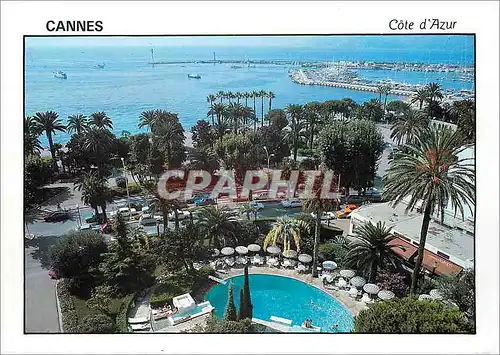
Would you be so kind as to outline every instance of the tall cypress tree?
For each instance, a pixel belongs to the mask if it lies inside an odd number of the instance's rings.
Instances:
[[[244,299],[243,304],[245,308],[244,314],[246,318],[250,318],[251,319],[253,315],[253,306],[251,302],[251,299],[249,285],[249,281],[248,266],[245,266],[244,271],[244,280],[243,295]],[[245,319],[242,316],[241,319]],[[241,313],[241,308],[240,311]]]
[[[230,281],[229,289],[228,294],[228,299],[225,311],[224,318],[225,320],[232,321],[236,321],[237,319],[237,314],[234,302],[232,281]]]
[[[238,317],[238,321],[242,320],[248,317],[247,314],[247,307],[245,303],[246,299],[244,294],[244,290],[242,287],[240,290],[239,308]]]

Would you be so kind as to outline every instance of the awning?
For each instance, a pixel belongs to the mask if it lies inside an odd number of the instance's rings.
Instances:
[[[392,240],[388,243],[388,244],[392,246],[391,250],[401,257],[406,260],[409,260],[417,251],[417,247],[407,242],[400,238],[396,238]]]
[[[425,269],[438,275],[458,275],[462,271],[462,267],[439,256],[431,252],[424,250],[424,252],[422,264]]]

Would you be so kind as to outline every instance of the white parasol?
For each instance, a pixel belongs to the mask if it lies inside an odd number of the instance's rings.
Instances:
[[[311,256],[307,254],[300,254],[298,257],[299,261],[303,263],[310,263],[312,260],[312,256]]]
[[[247,247],[243,246],[237,246],[235,249],[238,254],[242,254],[243,255],[248,253],[248,251]]]
[[[234,248],[230,247],[225,247],[221,249],[221,253],[226,256],[228,256],[234,254]]]
[[[286,258],[291,258],[289,259],[297,258],[297,252],[293,250],[289,249],[289,250],[284,251],[282,255]]]
[[[375,284],[370,283],[366,283],[363,287],[363,290],[368,293],[371,294],[376,294],[380,291],[380,287]]]
[[[342,288],[346,286],[347,284],[346,280],[342,278],[340,278],[338,282],[338,287]]]
[[[266,251],[269,253],[273,254],[277,254],[281,253],[281,249],[277,246],[269,246]]]
[[[247,249],[252,252],[256,252],[260,251],[261,247],[259,245],[255,244],[251,244],[249,245],[248,245]]]
[[[362,287],[366,284],[366,280],[363,277],[359,276],[355,276],[350,279],[350,284],[353,286],[361,288]]]
[[[340,273],[341,276],[350,279],[348,278],[352,278],[355,274],[356,273],[352,270],[341,270]]]
[[[336,269],[337,268],[337,264],[333,261],[325,261],[322,263],[323,269],[332,270]]]
[[[383,300],[389,300],[395,297],[395,294],[391,291],[386,290],[382,290],[377,293],[378,297]]]

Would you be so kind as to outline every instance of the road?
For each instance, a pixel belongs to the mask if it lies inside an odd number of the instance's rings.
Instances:
[[[55,241],[55,237],[41,237],[34,240],[27,242],[25,246],[25,331],[28,333],[54,333],[59,332],[59,324],[55,293],[55,281],[48,276],[48,249]]]

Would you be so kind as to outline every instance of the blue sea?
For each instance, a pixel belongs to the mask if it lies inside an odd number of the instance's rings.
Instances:
[[[212,59],[214,51],[219,60],[312,60],[332,61],[345,60],[402,62],[447,63],[469,65],[474,64],[473,38],[468,36],[336,36],[332,37],[217,37],[130,38],[27,38],[25,44],[25,114],[29,116],[40,111],[55,110],[64,123],[71,114],[82,113],[88,115],[97,111],[104,111],[113,119],[114,131],[118,136],[122,131],[139,132],[137,125],[141,111],[159,108],[178,113],[181,122],[187,131],[200,119],[205,119],[208,109],[207,96],[220,90],[238,92],[259,90],[274,91],[273,108],[282,108],[289,104],[302,104],[312,101],[321,101],[350,97],[359,103],[375,98],[379,94],[316,86],[304,86],[292,83],[287,74],[291,66],[277,65],[261,65],[232,69],[230,64],[169,64],[152,66],[150,49],[154,47],[155,61],[196,61]],[[472,89],[473,83],[452,80],[457,74],[450,73],[404,72],[376,70],[361,70],[359,76],[374,79],[386,79],[423,84],[437,80],[443,88]],[[58,132],[54,137],[54,142],[65,143],[70,139],[68,134]],[[69,76],[66,80],[53,78],[52,70],[62,70]],[[203,76],[199,80],[186,77],[192,72]],[[105,63],[105,69],[94,69],[97,63]],[[260,101],[257,100],[257,113],[260,118]],[[42,136],[39,140],[46,146],[46,138]],[[264,100],[265,111],[269,100]]]

